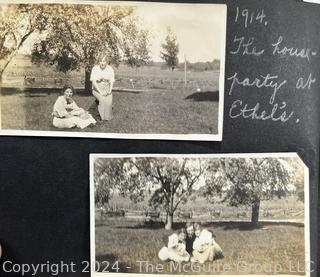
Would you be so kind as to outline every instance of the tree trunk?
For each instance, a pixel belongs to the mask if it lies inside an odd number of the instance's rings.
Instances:
[[[253,204],[252,207],[252,212],[251,221],[252,225],[258,225],[259,217],[260,204],[260,200],[259,200]]]
[[[85,71],[85,93],[90,94],[92,93],[92,85],[90,79],[91,71],[87,69]]]
[[[14,50],[5,58],[3,58],[4,63],[2,65],[0,71],[0,82],[2,83],[3,74],[7,67],[10,63],[16,54],[17,53],[17,49],[15,50]]]
[[[167,214],[167,219],[165,227],[166,230],[171,230],[172,228],[173,218],[173,214]]]
[[[16,43],[16,47],[13,51],[12,49],[11,53],[5,58],[2,59],[5,61],[2,65],[2,67],[0,71],[0,81],[2,85],[2,82],[3,74],[5,70],[16,54],[20,48],[31,34],[35,31],[35,29],[31,29],[25,34],[23,36],[19,42],[17,40]]]
[[[5,63],[0,69],[0,83],[2,86],[3,77],[5,70],[9,64],[12,58],[11,57],[9,61],[9,58]]]

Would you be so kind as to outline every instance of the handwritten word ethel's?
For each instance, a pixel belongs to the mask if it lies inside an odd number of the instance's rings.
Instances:
[[[270,98],[270,104],[274,104],[273,103],[277,94],[281,87],[285,85],[287,82],[287,80],[285,80],[278,82],[278,75],[270,75],[269,73],[265,76],[261,75],[257,77],[252,80],[251,81],[249,77],[246,77],[242,80],[238,78],[238,73],[235,73],[234,75],[226,79],[233,82],[232,83],[229,91],[229,95],[231,95],[235,86],[238,85],[245,87],[267,88],[272,88],[273,90],[272,94]]]
[[[275,121],[286,122],[294,115],[293,111],[288,113],[285,109],[287,105],[285,101],[280,105],[277,103],[272,106],[270,111],[264,110],[258,102],[254,107],[250,107],[241,100],[237,100],[233,102],[233,103],[229,111],[229,116],[232,118],[237,118],[241,117],[247,119],[260,120],[264,121],[265,120],[270,120]]]

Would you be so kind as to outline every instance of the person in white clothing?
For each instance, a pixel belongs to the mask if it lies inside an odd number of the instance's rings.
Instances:
[[[190,258],[190,254],[186,251],[186,247],[185,242],[186,236],[185,232],[182,231],[178,234],[174,233],[168,237],[168,246],[161,249],[158,254],[159,259],[163,261],[168,261],[168,260],[177,262],[179,263],[184,262],[188,262]]]
[[[58,97],[53,107],[53,126],[57,128],[70,128],[77,127],[83,129],[87,127],[92,124],[96,124],[96,120],[86,111],[78,106],[75,102],[72,97],[74,92],[74,88],[70,85],[66,85],[63,89],[63,95]]]
[[[100,116],[102,120],[112,120],[112,98],[113,100],[112,92],[114,81],[115,81],[114,72],[111,66],[107,64],[109,63],[107,56],[102,56],[99,60],[99,64],[94,66],[91,72],[90,79],[92,83],[92,92],[94,96],[98,102],[98,109]]]
[[[194,262],[204,263],[207,261],[212,261],[219,258],[223,258],[222,248],[218,245],[213,237],[211,232],[205,229],[202,229],[200,224],[196,223],[194,225],[196,238],[193,244],[193,249],[191,261]]]

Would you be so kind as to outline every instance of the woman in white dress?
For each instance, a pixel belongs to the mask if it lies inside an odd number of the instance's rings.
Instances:
[[[96,124],[96,121],[88,112],[81,108],[77,106],[75,102],[72,97],[74,92],[74,88],[70,85],[66,85],[63,89],[63,95],[58,97],[54,105],[53,110],[53,125],[57,128],[70,128],[77,127],[83,129],[87,127],[92,124]]]
[[[186,250],[186,245],[185,243],[186,235],[184,231],[182,231],[178,234],[174,233],[168,237],[168,246],[161,249],[158,254],[159,259],[163,261],[167,261],[169,260],[174,261],[179,263],[184,262],[188,262],[190,258],[189,254]]]
[[[92,70],[90,79],[92,83],[92,93],[99,103],[98,104],[98,109],[100,116],[102,120],[112,120],[112,93],[113,85],[115,80],[114,76],[114,72],[111,66],[107,64],[109,63],[107,56],[104,56],[99,59],[99,64],[94,66]]]
[[[196,223],[194,225],[196,238],[193,244],[193,254],[192,252],[193,257],[191,259],[192,262],[198,262],[202,264],[206,262],[207,261],[212,261],[219,258],[223,258],[222,248],[218,245],[213,237],[211,232],[205,229],[202,229],[200,224]]]

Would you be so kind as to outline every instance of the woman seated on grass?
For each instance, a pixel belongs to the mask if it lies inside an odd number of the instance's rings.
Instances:
[[[65,85],[62,91],[64,95],[59,96],[54,105],[53,110],[53,125],[58,128],[70,128],[77,127],[83,129],[87,127],[92,124],[96,124],[96,121],[88,112],[83,109],[78,107],[74,100],[72,98],[74,92],[74,88],[70,85]]]
[[[182,231],[178,234],[175,233],[169,236],[168,241],[168,247],[164,247],[160,250],[158,255],[161,261],[174,261],[179,263],[182,262],[188,262],[190,258],[190,256],[186,250],[186,243],[185,245],[186,234],[184,230],[180,230]]]
[[[193,244],[193,254],[192,252],[193,257],[191,258],[191,262],[195,262],[204,263],[207,261],[212,261],[223,257],[222,248],[218,245],[213,237],[211,232],[205,229],[202,229],[200,224],[196,223],[194,225],[196,238]]]

